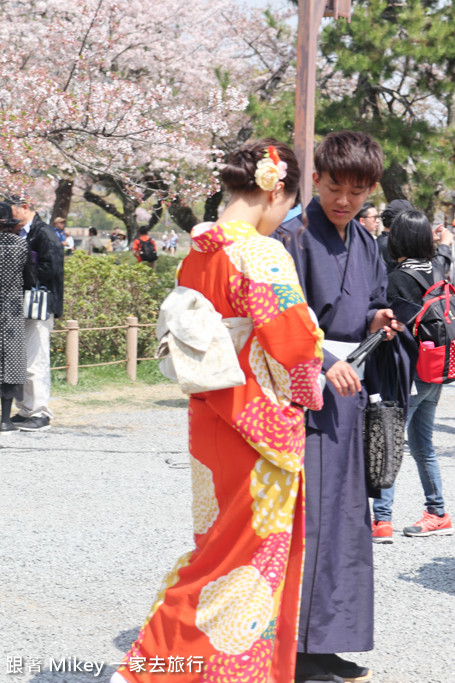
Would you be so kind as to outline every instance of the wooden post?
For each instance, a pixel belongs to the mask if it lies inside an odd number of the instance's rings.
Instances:
[[[137,351],[138,329],[138,318],[134,316],[129,316],[127,319],[126,346],[126,352],[127,356],[126,361],[126,368],[128,377],[132,381],[136,381],[137,373]]]
[[[66,336],[66,363],[67,367],[66,374],[66,382],[72,385],[77,385],[78,381],[79,346],[78,341],[79,328],[77,320],[70,320],[66,322],[67,331]]]
[[[317,41],[322,16],[332,16],[336,19],[340,16],[346,17],[349,22],[351,6],[350,0],[299,0],[297,63],[297,78],[296,82],[294,144],[296,154],[302,174],[300,188],[302,206],[306,207],[312,196],[312,182],[315,108],[315,85]]]
[[[306,207],[312,197],[313,147],[314,139],[315,93],[315,82],[317,41],[320,22],[323,16],[326,4],[326,0],[299,0],[299,20],[297,58],[297,74],[295,108],[295,131],[294,144],[301,171],[300,191],[302,203],[302,207]]]

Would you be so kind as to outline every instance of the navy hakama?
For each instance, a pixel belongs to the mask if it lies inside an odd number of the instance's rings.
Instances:
[[[308,412],[305,464],[306,486],[306,550],[299,633],[299,652],[328,653],[369,650],[373,648],[373,571],[371,525],[363,457],[362,426],[363,412],[368,399],[366,390],[352,397],[340,397],[328,382],[324,392],[324,406],[321,412]],[[293,256],[302,287],[308,302],[315,312],[328,340],[360,343],[368,334],[370,324],[377,310],[386,307],[387,276],[374,239],[355,219],[349,223],[347,243],[343,242],[336,228],[327,218],[321,208],[318,199],[314,198],[307,207],[308,227],[303,231],[300,217],[294,218],[282,225],[275,234]],[[327,370],[339,359],[325,351],[323,369]]]

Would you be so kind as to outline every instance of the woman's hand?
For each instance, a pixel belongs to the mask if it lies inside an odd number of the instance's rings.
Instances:
[[[444,245],[450,246],[454,240],[454,236],[452,232],[446,228],[443,224],[440,224],[433,229],[433,236],[434,240]]]
[[[335,362],[325,374],[326,380],[331,382],[337,392],[341,396],[354,396],[356,393],[361,391],[361,383],[357,374],[349,363],[341,360]]]
[[[375,315],[370,325],[370,329],[369,330],[371,334],[381,329],[386,330],[386,337],[389,341],[394,338],[397,332],[402,332],[404,329],[404,325],[396,319],[392,310],[393,309],[379,309]]]

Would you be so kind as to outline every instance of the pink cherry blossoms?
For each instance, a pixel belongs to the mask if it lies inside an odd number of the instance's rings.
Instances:
[[[3,0],[0,21],[0,38],[2,45],[0,56],[0,153],[3,162],[0,167],[0,190],[10,192],[38,177],[115,176],[137,193],[141,193],[139,168],[158,172],[170,186],[180,178],[194,178],[200,190],[216,186],[216,168],[224,143],[235,135],[245,121],[249,94],[264,85],[277,67],[277,31],[258,10],[248,17],[228,0],[197,0],[185,3],[175,0],[73,0],[70,4],[57,0]]]

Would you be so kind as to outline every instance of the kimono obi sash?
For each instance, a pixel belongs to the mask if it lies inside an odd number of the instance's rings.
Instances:
[[[340,360],[345,360],[350,354],[353,351],[359,346],[359,342],[346,342],[324,339],[323,345],[323,349],[330,353]],[[364,380],[364,364],[358,365],[351,363],[352,367],[357,374],[360,380]]]
[[[246,379],[238,361],[237,356],[253,331],[253,321],[249,318],[223,318],[208,299],[201,292],[182,286],[177,286],[162,303],[155,331],[160,343],[155,357],[162,359],[159,367],[163,375],[174,381],[178,382],[183,392],[189,394],[229,388],[246,384]]]

